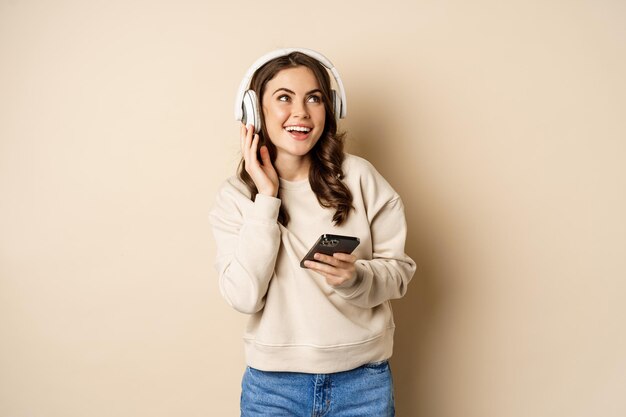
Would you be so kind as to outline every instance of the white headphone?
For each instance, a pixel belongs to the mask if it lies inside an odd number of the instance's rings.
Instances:
[[[260,106],[259,99],[255,91],[249,89],[249,84],[255,72],[266,63],[276,58],[288,55],[293,52],[299,52],[317,60],[331,72],[335,79],[339,92],[339,97],[334,89],[331,93],[333,102],[334,111],[336,118],[345,118],[347,111],[346,96],[342,81],[338,72],[330,61],[323,55],[311,49],[297,48],[288,48],[284,49],[279,49],[268,53],[256,60],[246,73],[239,87],[236,98],[235,105],[235,116],[236,120],[241,121],[245,124],[254,124],[255,132],[259,132],[261,128]]]

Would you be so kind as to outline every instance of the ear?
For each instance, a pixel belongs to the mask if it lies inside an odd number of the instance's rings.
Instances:
[[[252,90],[247,90],[244,94],[242,102],[243,113],[242,122],[246,125],[253,124],[256,134],[261,131],[261,119],[259,109],[260,107],[256,93]]]

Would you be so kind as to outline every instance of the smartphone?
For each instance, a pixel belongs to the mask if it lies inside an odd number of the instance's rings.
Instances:
[[[320,237],[301,261],[300,266],[305,269],[304,262],[307,260],[314,260],[314,253],[320,253],[332,256],[335,253],[345,253],[349,254],[353,252],[355,248],[359,245],[360,241],[358,237],[329,234],[322,234]]]

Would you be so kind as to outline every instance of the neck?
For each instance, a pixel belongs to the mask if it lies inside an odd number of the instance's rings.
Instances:
[[[289,181],[296,181],[308,179],[310,165],[311,165],[310,159],[308,155],[302,156],[282,156],[278,155],[274,163],[275,167],[280,178]]]

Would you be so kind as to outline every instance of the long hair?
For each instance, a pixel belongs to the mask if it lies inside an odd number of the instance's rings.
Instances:
[[[320,86],[325,110],[325,124],[324,129],[318,141],[309,153],[311,161],[309,173],[309,183],[321,207],[336,209],[332,220],[337,225],[343,224],[347,219],[352,206],[352,193],[342,181],[343,175],[342,165],[344,158],[343,150],[345,134],[337,132],[337,124],[332,103],[332,98],[330,78],[324,66],[315,59],[303,53],[294,52],[290,54],[274,59],[265,64],[256,71],[251,80],[250,88],[256,92],[261,102],[267,84],[278,72],[284,69],[302,66],[311,69]],[[266,145],[273,164],[276,157],[276,148],[269,138],[263,117],[264,112],[260,111],[262,123],[261,133],[259,132],[259,147]],[[258,191],[252,179],[245,169],[245,162],[242,158],[239,164],[238,173],[239,178],[245,183],[251,194],[251,200],[255,200]],[[289,223],[289,215],[281,204],[278,218],[279,222],[285,226]],[[256,156],[260,160],[260,151]]]

